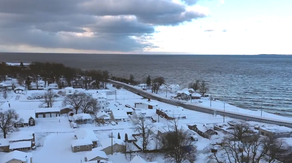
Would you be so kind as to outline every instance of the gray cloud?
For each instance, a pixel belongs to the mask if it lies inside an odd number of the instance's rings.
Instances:
[[[169,0],[77,0],[0,0],[0,45],[25,45],[49,48],[66,48],[96,50],[123,51],[129,51],[154,46],[147,42],[147,37],[143,36],[154,34],[156,26],[163,25],[177,25],[184,22],[191,21],[195,19],[205,17],[204,13],[186,10],[186,5],[175,3]],[[186,4],[195,4],[196,0],[184,0]],[[135,39],[131,36],[134,36],[140,39]]]
[[[197,3],[199,0],[181,0],[184,2],[189,5],[193,5]]]

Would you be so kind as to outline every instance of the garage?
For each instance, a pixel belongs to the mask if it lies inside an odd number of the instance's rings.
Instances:
[[[37,118],[44,118],[44,115],[43,114],[39,114],[38,113]]]

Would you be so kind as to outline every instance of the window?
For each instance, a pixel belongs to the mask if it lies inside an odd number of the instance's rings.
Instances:
[[[90,146],[86,146],[87,150],[89,147]]]
[[[79,146],[76,147],[78,151],[80,148]]]

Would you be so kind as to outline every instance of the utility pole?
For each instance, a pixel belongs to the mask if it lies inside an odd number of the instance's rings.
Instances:
[[[111,132],[111,152],[113,156],[113,132]]]
[[[225,123],[225,98],[224,100],[224,112],[223,119],[223,123]]]
[[[262,101],[261,103],[261,118],[262,116]]]
[[[115,89],[115,102],[117,99],[117,91]]]
[[[210,95],[209,99],[210,97],[210,107],[212,107],[212,96]]]

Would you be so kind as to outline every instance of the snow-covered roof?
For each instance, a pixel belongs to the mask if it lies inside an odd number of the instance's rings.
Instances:
[[[75,120],[80,119],[92,119],[92,118],[90,114],[81,113],[79,114],[74,114],[73,117]]]
[[[109,159],[108,158],[108,157],[104,151],[99,151],[101,150],[94,148],[96,149],[92,149],[92,151],[86,153],[85,156],[87,159],[88,160],[95,159],[93,158],[99,157],[105,160]]]
[[[63,89],[68,90],[74,90],[74,88],[72,87],[66,87]]]
[[[75,129],[75,134],[78,139],[88,139],[92,141],[98,141],[98,138],[97,138],[95,133],[91,130],[85,129],[77,129],[76,131]]]
[[[110,118],[109,114],[103,111],[99,111],[97,114],[98,119],[99,118],[110,119]]]
[[[8,139],[0,139],[0,147],[7,146],[9,145],[9,143]]]
[[[102,148],[106,148],[112,145],[111,142],[111,138],[107,138],[102,140],[101,139],[100,143],[102,147]],[[119,139],[113,138],[113,145],[117,144],[120,145],[124,145],[124,141],[121,139]]]
[[[12,150],[14,149],[27,148],[31,147],[31,141],[18,141],[20,142],[16,142],[10,143],[9,149]]]
[[[113,115],[115,119],[125,119],[129,118],[125,110],[113,110],[112,113],[113,111]]]
[[[91,145],[93,144],[91,140],[87,139],[78,139],[74,140],[71,142],[71,146],[74,147],[78,146]]]
[[[19,132],[14,132],[10,135],[9,135],[8,139],[9,137],[9,141],[13,141],[24,140],[33,139],[33,136],[34,132],[30,131],[17,131]]]
[[[14,159],[16,160],[20,160],[20,161],[24,162],[28,160],[29,162],[26,163],[30,163],[30,159],[32,156],[32,154],[31,153],[27,153],[15,150],[15,151],[10,152],[5,155],[3,156],[5,157],[3,157],[1,162],[6,163]]]
[[[259,127],[262,129],[273,133],[279,133],[292,132],[292,129],[284,126],[269,125],[267,126],[263,127]]]
[[[139,103],[147,105],[157,106],[160,104],[156,102],[151,100],[150,101],[146,100],[137,100],[137,102],[134,102],[138,104]]]
[[[16,110],[17,114],[18,112],[19,118],[22,118],[26,124],[27,123],[28,123],[30,118],[36,119],[35,118],[35,110],[31,109],[27,109],[29,110]]]
[[[53,112],[60,112],[60,108],[56,108],[58,107],[54,108],[41,108],[35,109],[35,113],[40,113]]]
[[[132,163],[149,163],[147,162],[142,158],[138,155],[137,155],[129,162]]]
[[[107,97],[106,93],[96,93],[91,95],[93,96],[91,97],[98,99],[107,99]]]
[[[25,90],[25,87],[19,86],[14,89],[15,90]]]

